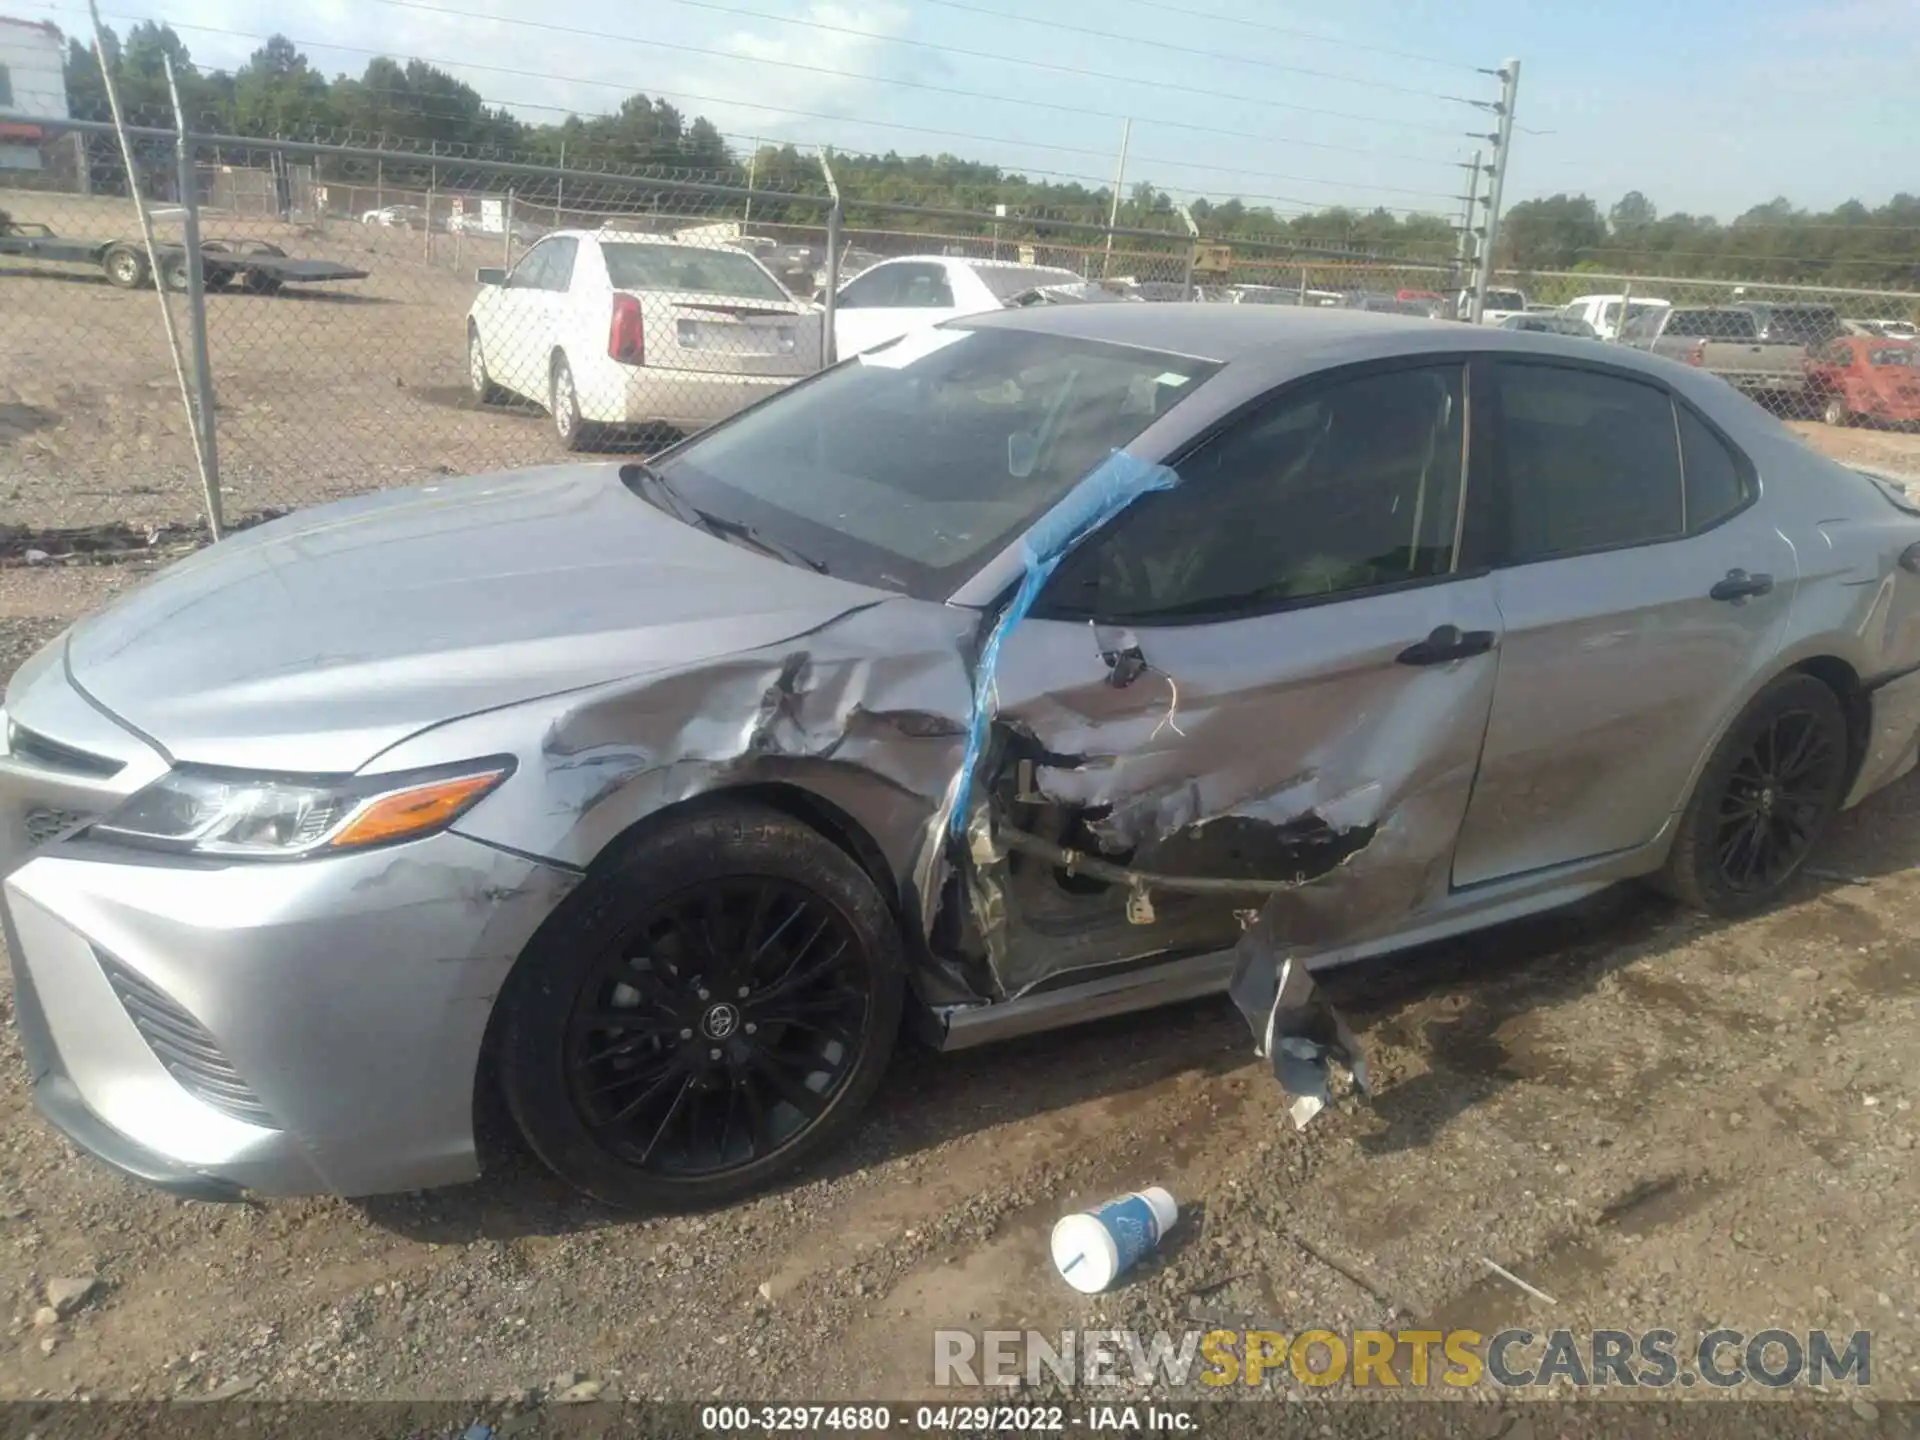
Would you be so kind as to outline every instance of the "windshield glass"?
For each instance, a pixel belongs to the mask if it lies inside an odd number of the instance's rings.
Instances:
[[[732,249],[707,249],[695,246],[602,241],[601,248],[612,285],[617,289],[691,292],[754,300],[785,301],[790,298],[785,290],[748,255]]]
[[[1122,448],[1219,368],[1212,362],[1013,329],[940,327],[920,330],[835,368],[677,448],[658,463],[658,470],[694,507],[743,523],[827,564],[832,574],[940,600],[1118,448]]]
[[[1915,351],[1911,346],[1906,347],[1889,347],[1872,351],[1870,355],[1870,363],[1874,366],[1913,367]]]

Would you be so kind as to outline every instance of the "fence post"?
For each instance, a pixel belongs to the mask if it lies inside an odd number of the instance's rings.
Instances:
[[[823,299],[823,322],[822,359],[825,366],[832,366],[838,360],[835,326],[840,264],[840,240],[843,217],[840,193],[826,151],[823,147],[819,153],[820,164],[830,193],[831,203],[827,218],[827,273]]]
[[[1176,208],[1188,231],[1188,242],[1184,266],[1182,300],[1189,301],[1193,300],[1193,277],[1196,266],[1200,232],[1187,204],[1182,203]]]
[[[430,167],[429,187],[426,196],[425,214],[423,228],[423,259],[430,263],[432,259],[433,245],[433,218],[437,180],[434,169]]]
[[[511,268],[512,258],[511,249],[514,218],[514,189],[510,186],[507,190],[503,207],[502,267]]]
[[[1615,323],[1614,343],[1626,343],[1627,338],[1625,332],[1630,312],[1630,305],[1632,290],[1632,280],[1625,280],[1622,284],[1622,293]],[[1600,320],[1605,323],[1604,304]]]
[[[177,159],[187,282],[188,324],[193,356],[195,403],[191,409],[211,536],[216,541],[223,537],[224,524],[217,454],[214,401],[207,331],[204,262],[200,236],[193,144],[170,57],[162,56],[177,128]]]
[[[1520,72],[1520,60],[1508,58],[1498,73],[1503,83],[1493,171],[1486,204],[1484,233],[1471,312],[1472,323],[1479,324],[1483,318],[1486,292],[1493,277],[1503,188],[1511,149],[1515,103]]]

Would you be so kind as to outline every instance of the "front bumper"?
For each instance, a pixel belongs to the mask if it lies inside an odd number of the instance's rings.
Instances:
[[[84,1148],[138,1178],[198,1194],[238,1187],[265,1194],[365,1194],[457,1183],[479,1174],[472,1124],[475,1077],[495,997],[528,937],[571,887],[574,877],[453,833],[385,850],[299,863],[198,866],[71,842],[27,861],[0,889],[22,1026],[40,1109]]]
[[[49,652],[22,667],[8,696],[23,734],[0,742],[0,921],[12,967],[16,1018],[39,1109],[83,1149],[135,1177],[190,1195],[374,1193],[460,1182],[479,1173],[473,1130],[474,1084],[495,996],[526,943],[579,877],[452,832],[389,848],[298,862],[217,863],[90,842],[85,826],[167,770],[165,757],[87,703],[64,677],[62,658]]]

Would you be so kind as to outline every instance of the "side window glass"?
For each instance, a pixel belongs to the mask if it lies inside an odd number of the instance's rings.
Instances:
[[[1682,477],[1672,401],[1662,389],[1583,369],[1509,362],[1493,366],[1501,421],[1501,452],[1507,515],[1505,556],[1510,563],[1524,563],[1577,552],[1650,542],[1678,536],[1683,530]]]
[[[903,276],[902,297],[894,303],[911,308],[952,308],[955,304],[950,283],[943,267],[930,265],[900,266]]]
[[[1687,530],[1692,533],[1708,527],[1743,507],[1750,497],[1744,469],[1727,445],[1686,406],[1675,406],[1684,473]]]
[[[843,288],[836,301],[836,308],[886,308],[898,303],[896,298],[902,270],[907,267],[880,265],[858,276]]]
[[[535,289],[544,288],[546,275],[552,254],[552,242],[544,242],[534,246],[520,261],[509,274],[508,287],[515,289]]]
[[[1133,619],[1221,617],[1442,575],[1453,569],[1463,470],[1463,376],[1457,365],[1386,372],[1329,384],[1277,402],[1181,463],[1179,486],[1144,497],[1106,532],[1072,554],[1057,573],[1046,602],[1051,613]]]
[[[544,288],[555,291],[565,291],[569,289],[576,262],[578,241],[570,236],[551,240],[547,245],[550,253],[543,277]]]

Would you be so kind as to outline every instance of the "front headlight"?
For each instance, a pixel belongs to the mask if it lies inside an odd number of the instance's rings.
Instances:
[[[92,827],[93,835],[206,855],[253,858],[292,858],[420,838],[452,823],[512,773],[512,760],[497,758],[433,770],[365,777],[298,778],[194,768],[177,769],[129,798],[118,810]]]

